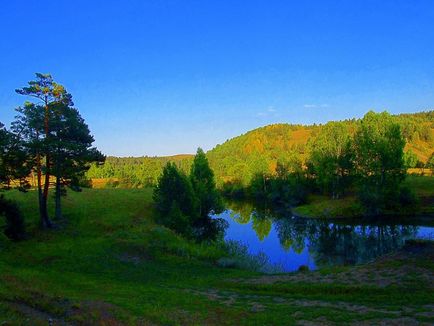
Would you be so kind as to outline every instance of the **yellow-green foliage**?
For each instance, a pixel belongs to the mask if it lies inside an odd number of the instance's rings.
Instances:
[[[238,180],[245,185],[249,183],[255,173],[274,173],[278,162],[306,161],[310,154],[307,144],[312,143],[325,125],[294,125],[282,123],[261,127],[229,140],[211,150],[206,154],[216,177],[216,182],[220,185],[227,181]],[[152,157],[124,158],[108,157],[105,165],[101,167],[93,166],[88,173],[88,178],[115,178],[119,179],[118,185],[122,187],[137,187],[151,185],[155,183],[162,170],[163,166],[169,161],[175,162],[180,169],[185,172],[189,171],[193,156],[188,154],[169,157]],[[425,164],[434,151],[434,111],[420,113],[396,115],[392,118],[401,125],[402,132],[407,144],[405,150],[411,150]],[[359,120],[354,119],[341,121],[353,134]]]
[[[296,159],[306,160],[310,154],[308,143],[314,143],[317,136],[322,134],[321,131],[325,125],[306,125],[275,124],[256,129],[227,141],[207,153],[211,165],[216,175],[218,182],[222,182],[237,179],[245,183],[249,181],[255,172],[274,173],[278,161],[284,162]],[[420,113],[396,115],[391,118],[401,125],[402,132],[407,144],[406,150],[412,150],[421,162],[425,163],[434,151],[434,111]],[[355,133],[359,119],[341,121],[343,125],[347,127],[350,133]]]

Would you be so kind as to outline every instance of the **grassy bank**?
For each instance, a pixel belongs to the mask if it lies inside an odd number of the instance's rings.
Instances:
[[[266,276],[254,272],[218,267],[217,260],[226,255],[221,245],[200,245],[186,241],[169,230],[154,224],[150,189],[96,189],[77,193],[70,193],[64,203],[65,221],[59,221],[57,230],[41,232],[37,228],[36,193],[9,192],[6,196],[15,198],[23,209],[30,238],[17,244],[0,237],[0,323],[46,325],[49,318],[58,323],[94,324],[191,325],[261,325],[322,323],[327,324],[361,321],[376,324],[380,319],[398,323],[434,322],[433,310],[434,300],[434,249],[432,243],[414,244],[399,252],[366,266],[334,268],[320,271]]]
[[[332,199],[326,196],[316,195],[312,195],[308,197],[308,203],[297,207],[293,209],[294,215],[310,218],[338,218],[342,217],[355,218],[363,216],[363,208],[353,195],[340,199]],[[414,191],[419,201],[418,206],[416,209],[409,212],[391,212],[392,215],[434,215],[434,177],[430,176],[410,175],[405,180],[404,184]]]

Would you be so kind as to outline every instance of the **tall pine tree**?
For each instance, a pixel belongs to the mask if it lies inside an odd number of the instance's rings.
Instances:
[[[56,216],[61,217],[61,206],[60,197],[64,184],[75,185],[80,177],[89,167],[89,162],[102,160],[103,156],[95,149],[91,147],[94,140],[89,131],[88,127],[78,112],[73,106],[72,97],[62,85],[56,83],[51,75],[36,73],[36,81],[29,81],[29,86],[16,90],[17,93],[36,99],[36,103],[27,102],[16,110],[19,114],[13,125],[15,132],[21,135],[34,158],[38,190],[41,227],[51,227],[52,223],[48,215],[47,205],[50,182],[50,176],[56,176]],[[44,174],[45,182],[41,181]]]

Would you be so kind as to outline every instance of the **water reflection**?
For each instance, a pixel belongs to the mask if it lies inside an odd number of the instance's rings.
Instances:
[[[332,223],[327,220],[295,218],[286,212],[273,212],[266,207],[258,208],[251,203],[233,202],[227,205],[228,211],[219,216],[226,219],[230,225],[225,239],[238,240],[245,243],[253,254],[261,251],[268,255],[272,263],[280,264],[288,271],[297,269],[302,265],[307,265],[312,269],[330,265],[339,265],[358,264],[372,260],[378,256],[398,249],[403,246],[405,240],[422,236],[426,233],[432,233],[434,228],[420,227],[412,225],[382,224],[371,223],[363,225],[337,221]]]

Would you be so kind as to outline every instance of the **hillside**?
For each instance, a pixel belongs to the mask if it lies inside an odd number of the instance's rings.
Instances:
[[[254,173],[266,171],[274,174],[277,162],[299,161],[303,163],[308,153],[308,141],[318,133],[323,125],[307,125],[273,124],[253,130],[225,142],[207,153],[211,165],[214,170],[219,181],[224,181],[236,178],[244,182],[248,181]],[[434,111],[430,111],[412,114],[404,114],[393,116],[400,125],[407,143],[405,151],[411,150],[417,157],[420,162],[425,163],[434,151]],[[349,132],[354,132],[358,119],[341,121],[348,127]]]
[[[219,184],[236,178],[244,183],[248,182],[255,173],[265,171],[271,173],[275,172],[277,161],[286,162],[297,161],[301,163],[306,159],[308,152],[308,141],[320,131],[323,125],[308,125],[274,124],[255,129],[218,145],[207,153],[211,165],[214,170]],[[108,157],[104,166],[93,166],[88,173],[88,178],[116,178],[122,181],[126,186],[143,186],[155,184],[163,166],[169,161],[175,162],[181,170],[188,171],[192,160],[192,155],[177,155],[166,157],[132,157],[126,158]],[[406,151],[412,151],[417,157],[420,162],[425,163],[434,151],[434,111],[395,115],[396,121],[401,125],[403,134],[407,142]],[[353,119],[342,121],[350,132],[354,131],[358,120]]]

